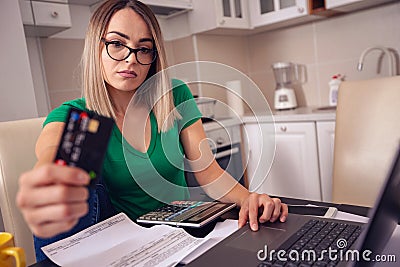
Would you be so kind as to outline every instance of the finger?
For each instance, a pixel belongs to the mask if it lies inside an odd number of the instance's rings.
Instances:
[[[77,167],[61,166],[54,164],[46,164],[21,175],[20,181],[20,187],[26,186],[29,187],[35,187],[57,183],[62,183],[72,185],[86,185],[89,183],[90,179],[89,175],[83,170]]]
[[[79,219],[71,219],[73,220],[69,220],[60,222],[50,222],[39,225],[31,226],[31,230],[35,236],[42,238],[49,238],[61,233],[66,232],[73,228],[79,221]]]
[[[82,186],[69,186],[62,184],[55,184],[55,185],[40,187],[33,189],[26,193],[22,190],[17,204],[21,207],[35,207],[63,203],[86,202],[89,196],[89,191],[86,187]]]
[[[270,220],[271,222],[275,222],[279,217],[281,213],[281,200],[278,198],[272,198],[273,204],[274,202],[273,212],[272,212]]]
[[[251,194],[249,198],[249,211],[248,213],[250,226],[253,231],[257,231],[258,229],[258,219],[259,197],[258,199],[259,195],[257,194]]]
[[[273,212],[274,204],[271,198],[268,196],[264,194],[262,195],[260,195],[259,202],[259,206],[262,207],[262,213],[260,217],[259,218],[260,223],[264,223],[270,220],[272,212]]]
[[[248,218],[248,205],[246,201],[245,205],[242,205],[240,210],[239,212],[238,227],[240,228],[247,224]]]
[[[283,203],[281,205],[281,211],[280,220],[281,222],[285,222],[287,218],[288,214],[288,205]]]
[[[52,223],[60,223],[76,219],[78,219],[88,213],[88,205],[87,201],[82,203],[61,204],[45,206],[40,208],[31,209],[27,209],[23,211],[24,216],[27,222],[31,225],[38,225]]]

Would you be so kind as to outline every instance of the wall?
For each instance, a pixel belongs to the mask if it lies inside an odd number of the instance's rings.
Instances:
[[[80,59],[84,45],[84,39],[71,39],[49,38],[42,38],[41,43],[43,54],[43,59],[47,81],[49,96],[51,104],[51,109],[54,109],[67,100],[78,98],[82,95],[80,79],[81,72],[79,67]]]
[[[12,0],[2,0],[0,11],[0,35],[2,38],[0,53],[1,62],[0,67],[0,79],[1,83],[0,88],[0,121],[4,121],[38,117],[38,113],[36,104],[36,100],[31,71],[29,64],[27,45],[25,39],[23,27],[19,9],[18,1]]]
[[[366,58],[364,71],[360,72],[356,70],[358,59],[362,51],[369,46],[382,45],[395,48],[400,52],[400,33],[399,29],[400,21],[400,2],[390,4],[297,26],[245,36],[239,36],[200,34],[188,36],[187,24],[183,23],[186,15],[168,20],[160,19],[166,41],[166,49],[168,61],[172,65],[195,60],[208,60],[226,64],[236,68],[249,76],[254,80],[272,106],[275,82],[271,68],[272,63],[280,61],[290,61],[306,65],[308,73],[308,81],[297,92],[299,105],[320,106],[328,105],[328,95],[329,91],[328,82],[331,76],[338,73],[345,75],[347,80],[369,79],[388,75],[387,58],[383,58],[381,74],[376,74],[379,53],[373,52]],[[73,24],[73,28],[57,35],[53,38],[42,39],[41,44],[47,50],[42,52],[45,63],[46,72],[56,72],[54,77],[65,77],[62,79],[53,79],[53,73],[46,73],[49,93],[53,107],[65,100],[80,96],[80,86],[77,79],[76,71],[83,44],[84,35],[90,12],[88,7],[70,5]],[[71,53],[71,57],[56,57],[56,50]],[[192,85],[193,93],[198,95],[202,88]],[[62,68],[56,68],[50,67],[65,60]],[[65,81],[68,76],[71,80]]]
[[[381,75],[376,73],[379,53],[374,51],[366,58],[363,71],[359,73],[356,69],[359,57],[363,50],[370,46],[381,45],[394,48],[400,51],[400,33],[399,29],[400,21],[400,2],[375,8],[335,17],[295,27],[258,34],[248,37],[248,53],[250,62],[248,72],[250,76],[260,87],[271,103],[275,86],[272,71],[270,67],[272,63],[279,61],[290,61],[307,65],[308,73],[308,81],[303,87],[303,93],[305,97],[301,104],[306,105],[321,106],[328,105],[329,88],[327,83],[332,75],[339,73],[344,74],[347,80],[369,79],[388,75],[387,58],[383,58]]]

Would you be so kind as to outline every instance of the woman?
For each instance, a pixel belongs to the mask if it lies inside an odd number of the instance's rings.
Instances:
[[[108,0],[98,7],[91,18],[87,32],[82,60],[84,98],[66,102],[48,115],[36,146],[37,163],[33,170],[21,175],[17,203],[35,237],[38,261],[44,257],[39,248],[44,245],[79,231],[109,215],[99,214],[105,203],[99,191],[88,190],[89,177],[87,173],[78,168],[59,166],[52,163],[64,125],[66,114],[71,106],[84,110],[91,110],[105,116],[113,117],[116,122],[109,145],[103,168],[103,178],[107,193],[115,210],[124,212],[132,219],[162,205],[162,201],[148,194],[137,184],[126,163],[121,141],[126,139],[133,150],[129,164],[135,166],[143,156],[147,156],[149,166],[144,165],[137,169],[146,168],[155,170],[163,177],[180,186],[185,186],[184,171],[168,161],[167,152],[155,140],[167,135],[172,141],[179,143],[177,152],[183,152],[188,159],[194,162],[209,161],[202,165],[206,167],[195,173],[198,183],[207,187],[206,192],[223,202],[234,202],[240,207],[239,218],[239,227],[244,226],[248,220],[252,229],[257,231],[259,222],[286,220],[288,211],[287,206],[278,199],[262,194],[251,193],[221,169],[212,156],[209,147],[203,142],[206,138],[200,118],[200,113],[187,86],[174,81],[176,87],[171,91],[165,79],[157,79],[158,83],[147,90],[142,89],[141,85],[167,67],[162,37],[156,18],[149,8],[140,2],[133,0]],[[173,198],[185,198],[187,195],[185,190],[177,191]],[[140,174],[150,181],[154,178],[151,171],[145,171]],[[124,121],[129,113],[129,118],[123,127],[129,129],[129,136],[121,134]],[[128,108],[129,103],[136,94],[134,105]],[[176,109],[182,104],[186,105],[184,109]],[[263,211],[259,217],[259,209]]]

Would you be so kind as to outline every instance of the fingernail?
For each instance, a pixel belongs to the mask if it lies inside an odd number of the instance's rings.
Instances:
[[[285,222],[286,221],[286,217],[284,216],[282,216],[280,220],[282,221],[280,222]]]
[[[251,229],[254,231],[257,231],[258,229],[258,225],[254,223],[254,224],[251,225]]]

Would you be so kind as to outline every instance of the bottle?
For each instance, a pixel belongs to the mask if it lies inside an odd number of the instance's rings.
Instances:
[[[329,105],[331,106],[335,106],[337,105],[338,91],[340,85],[342,81],[342,77],[341,74],[333,75],[329,83],[330,90],[329,95]]]

